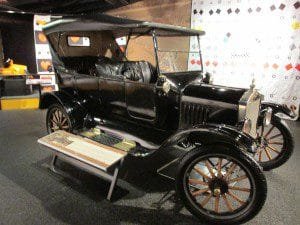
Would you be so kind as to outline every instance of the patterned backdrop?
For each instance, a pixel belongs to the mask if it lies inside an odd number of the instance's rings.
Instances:
[[[204,70],[212,74],[214,84],[218,84],[236,87],[248,87],[254,77],[256,86],[265,97],[265,100],[282,104],[286,104],[293,110],[298,113],[300,100],[300,1],[292,0],[192,0],[191,24],[191,28],[204,30],[207,34],[201,38],[201,46],[203,57]],[[191,54],[189,60],[189,67],[192,69],[199,67],[198,54]],[[196,39],[192,38],[190,45],[191,51],[195,51],[198,47]]]

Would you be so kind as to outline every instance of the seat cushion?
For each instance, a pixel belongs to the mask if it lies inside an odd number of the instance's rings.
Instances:
[[[125,62],[124,63],[124,74],[126,77],[128,79],[132,81],[141,82],[143,82],[143,78],[141,69],[139,63],[140,62],[132,61],[127,61]]]
[[[152,68],[150,67],[150,63],[149,63],[145,61],[140,61],[139,63],[141,70],[144,84],[145,83],[150,83],[152,77],[153,71],[152,73]]]
[[[124,68],[124,73],[126,73],[130,75],[130,80],[139,82],[148,83],[154,82],[157,80],[153,77],[156,75],[152,72],[154,71],[150,63],[145,61],[128,61],[123,63],[125,64]],[[127,74],[126,77],[128,76]]]
[[[100,57],[95,64],[96,70],[96,72],[98,76],[102,76],[111,77],[119,75],[123,75],[122,72],[123,72],[124,62],[116,62],[109,59],[105,57]]]
[[[96,72],[98,76],[115,77],[113,76],[121,75],[126,76],[127,79],[134,81],[146,83],[154,82],[156,81],[153,67],[152,66],[149,62],[143,61],[114,61],[110,59],[105,57],[100,57],[95,64]]]

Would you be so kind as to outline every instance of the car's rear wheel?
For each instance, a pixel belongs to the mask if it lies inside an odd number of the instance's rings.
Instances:
[[[48,109],[46,119],[47,132],[50,133],[54,132],[58,130],[64,130],[70,132],[72,131],[72,126],[71,121],[69,116],[63,107],[59,104],[52,104]]]
[[[256,160],[260,163],[264,170],[270,170],[278,167],[284,164],[291,156],[293,152],[294,145],[293,138],[290,131],[288,127],[281,119],[274,115],[269,126],[265,126],[263,123],[258,129],[259,136],[257,140],[259,144],[259,148],[254,156]]]
[[[265,176],[257,162],[250,156],[237,149],[229,149],[223,146],[205,146],[191,150],[185,155],[180,162],[176,179],[176,188],[179,196],[188,210],[202,221],[212,224],[241,224],[253,218],[261,209],[266,199],[267,187]]]

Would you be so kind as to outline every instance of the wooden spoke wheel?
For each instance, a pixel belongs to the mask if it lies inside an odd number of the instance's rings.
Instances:
[[[293,143],[293,139],[289,129],[286,124],[282,122],[279,118],[276,117],[272,119],[270,126],[266,126],[262,123],[258,129],[258,135],[257,142],[259,146],[255,155],[254,156],[257,161],[263,166],[264,170],[269,170],[278,167],[287,161],[290,157],[292,153],[294,144]]]
[[[258,161],[261,162],[269,161],[275,158],[284,150],[283,147],[284,141],[283,136],[280,130],[273,125],[271,123],[270,126],[267,126],[263,125],[258,129],[259,137],[258,142],[259,140],[259,147],[257,152],[255,156]]]
[[[251,199],[251,191],[252,187],[249,176],[242,168],[232,161],[222,157],[214,158],[216,157],[210,157],[197,162],[191,170],[192,171],[186,171],[190,174],[188,179],[190,195],[194,197],[194,201],[201,207],[211,213],[215,213],[220,214],[225,213],[229,214],[244,208]],[[225,163],[229,166],[222,167]]]
[[[215,148],[207,147],[198,148],[191,151],[184,156],[179,166],[179,170],[176,185],[177,190],[186,207],[195,215],[209,223],[220,224],[242,223],[253,217],[260,209],[264,203],[266,195],[266,182],[263,174],[260,168],[253,158],[237,150],[229,150],[220,145]]]
[[[47,130],[49,134],[58,130],[64,130],[70,132],[71,130],[71,124],[70,119],[68,115],[65,111],[63,107],[57,104],[53,104],[48,110],[47,115],[47,122],[46,120],[47,126]]]

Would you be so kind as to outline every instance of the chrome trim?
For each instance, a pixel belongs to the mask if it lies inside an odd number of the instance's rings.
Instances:
[[[257,124],[260,111],[261,101],[262,101],[264,96],[262,95],[255,89],[254,80],[253,80],[249,90],[245,92],[239,101],[239,106],[238,121],[240,122],[244,121],[243,132],[247,133],[249,135],[253,138],[257,138]]]
[[[171,87],[169,82],[167,81],[165,81],[162,86],[162,88],[163,92],[167,94],[170,90],[170,86]]]
[[[199,104],[205,105],[218,107],[232,109],[236,109],[239,107],[235,104],[233,104],[219,101],[215,100],[204,99],[202,98],[187,96],[182,96],[182,101],[194,103]]]
[[[239,122],[244,121],[246,114],[246,105],[239,104],[238,109],[238,120]]]
[[[251,137],[256,138],[257,136],[257,124],[260,111],[261,97],[257,90],[253,90],[253,91],[250,95],[247,101],[246,110],[245,120],[247,120],[247,119],[251,121],[251,127],[249,133],[248,133]]]
[[[245,119],[245,120],[242,131],[245,133],[249,134],[251,131],[252,123],[251,125],[251,120],[249,119]]]

